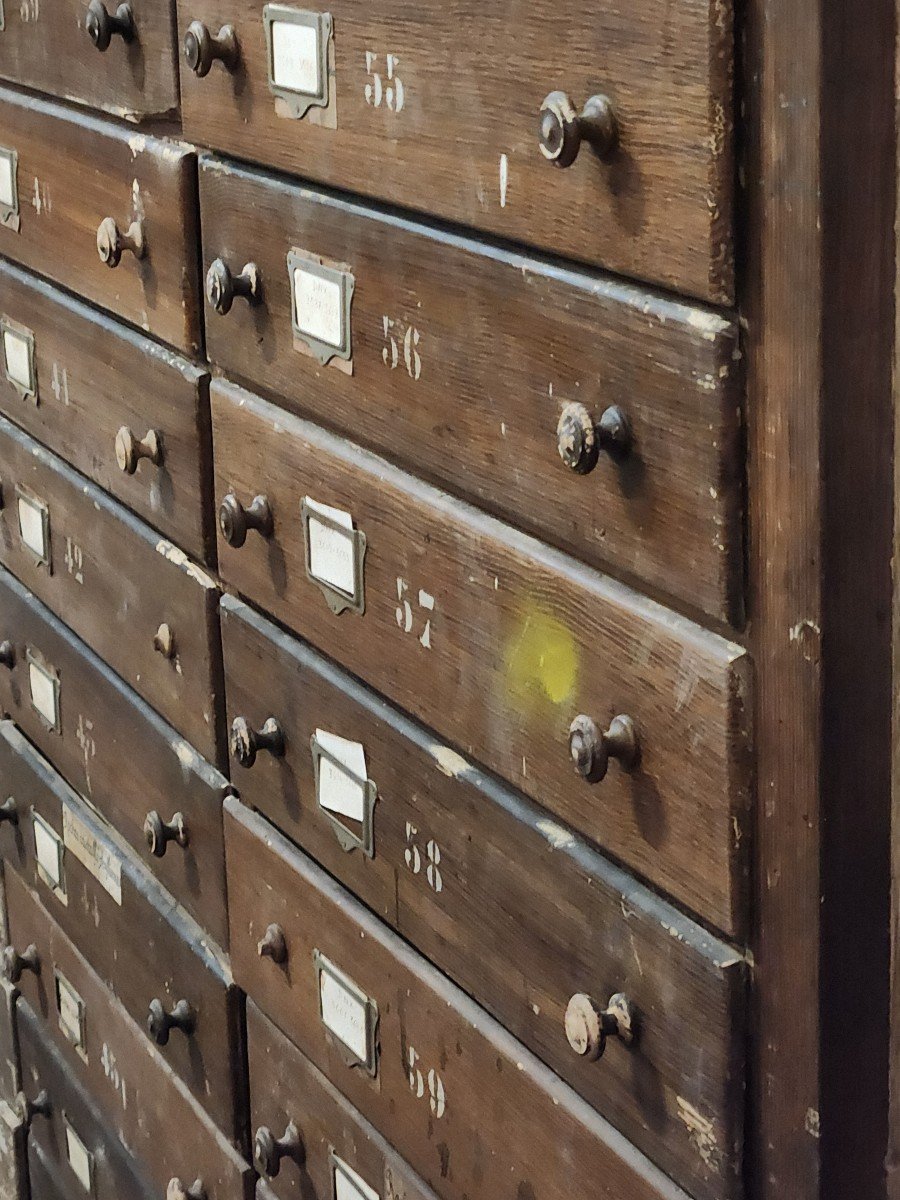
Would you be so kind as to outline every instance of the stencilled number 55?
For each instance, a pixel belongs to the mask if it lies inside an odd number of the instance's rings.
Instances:
[[[430,1108],[435,1117],[439,1119],[443,1116],[446,1110],[446,1095],[442,1079],[437,1071],[432,1068],[425,1072],[424,1067],[420,1066],[421,1057],[414,1047],[410,1045],[408,1049],[407,1062],[409,1085],[415,1096],[420,1099],[424,1098],[427,1090]]]
[[[400,60],[398,56],[389,53],[384,56],[385,65],[383,74],[379,61],[379,55],[367,50],[366,55],[366,69],[368,80],[365,86],[364,93],[366,102],[370,107],[377,108],[385,107],[392,112],[399,113],[403,110],[405,102],[405,88],[397,72]]]

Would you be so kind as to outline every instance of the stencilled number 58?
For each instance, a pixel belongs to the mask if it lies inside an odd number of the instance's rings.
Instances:
[[[429,839],[425,846],[424,874],[428,884],[434,892],[439,894],[443,889],[443,878],[440,867],[442,856],[440,847],[433,839]],[[417,875],[423,872],[423,856],[416,839],[419,831],[412,823],[406,821],[406,834],[407,844],[404,854],[405,863],[413,875]]]
[[[421,1057],[411,1044],[408,1049],[407,1062],[409,1084],[412,1091],[417,1098],[424,1099],[427,1090],[430,1108],[435,1117],[439,1119],[443,1116],[446,1110],[446,1095],[442,1079],[437,1071],[432,1068],[424,1073],[424,1068],[420,1066]]]

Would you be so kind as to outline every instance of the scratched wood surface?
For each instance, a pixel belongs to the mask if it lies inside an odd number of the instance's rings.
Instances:
[[[216,383],[211,387],[217,500],[232,490],[244,505],[264,491],[274,514],[274,532],[268,540],[251,530],[242,549],[232,549],[220,535],[219,561],[222,578],[368,683],[725,931],[742,927],[747,840],[744,836],[748,781],[747,662],[742,649],[391,467],[387,463],[232,386]],[[365,532],[365,613],[333,614],[316,584],[307,578],[300,505],[305,496],[351,514],[357,529]],[[630,714],[639,729],[642,761],[629,775],[613,763],[604,782],[593,785],[575,775],[568,751],[568,726],[580,713],[604,724],[618,713]]]
[[[209,358],[233,378],[245,380],[297,411],[345,434],[594,565],[610,567],[723,622],[740,623],[743,606],[741,417],[735,326],[726,316],[591,273],[563,268],[411,222],[348,199],[202,157],[200,176],[204,270],[220,257],[236,275],[252,261],[262,282],[259,304],[237,299],[226,317],[205,305]],[[351,313],[352,376],[296,350],[292,325],[292,287],[286,259],[293,246],[349,267],[355,281]],[[566,404],[582,403],[596,422],[614,404],[626,413],[635,442],[630,453],[620,460],[604,452],[592,473],[580,476],[562,464],[557,443],[557,423]]]
[[[723,0],[695,0],[675,6],[660,0],[597,9],[511,0],[477,8],[433,0],[414,6],[407,0],[381,0],[375,5],[339,0],[327,5],[334,22],[334,109],[327,117],[279,118],[270,89],[260,0],[182,0],[178,7],[181,35],[193,20],[203,21],[215,35],[226,21],[234,26],[241,54],[233,74],[217,63],[205,78],[197,78],[181,63],[181,95],[185,134],[194,141],[314,179],[433,214],[713,300],[728,302],[732,295],[732,81],[733,41],[731,5]],[[610,95],[620,122],[620,148],[604,163],[585,145],[573,167],[559,171],[543,158],[538,139],[539,112],[546,95],[564,89],[579,109],[597,91]]]
[[[100,118],[76,112],[48,101],[0,87],[0,147],[18,155],[16,177],[20,218],[19,230],[0,224],[0,254],[30,268],[179,349],[196,352],[201,346],[201,331],[196,256],[197,229],[195,156],[191,148],[178,142],[162,140]],[[97,229],[106,217],[112,217],[124,233],[135,218],[143,219],[147,254],[140,260],[124,250],[120,264],[112,270],[98,257]]]
[[[579,1192],[588,1200],[682,1199],[685,1194],[497,1023],[262,820],[231,798],[225,804],[232,930],[231,953],[236,977],[248,994],[391,1144],[401,1147],[405,1159],[444,1200],[489,1193],[501,1200],[527,1195],[542,1200],[570,1194],[572,1164],[577,1163]],[[320,1018],[315,950],[378,1005],[376,1076],[351,1063]],[[272,921],[283,927],[288,957],[282,965],[257,955],[257,942]],[[628,1052],[617,1044],[607,1054]]]
[[[95,813],[30,745],[10,720],[0,722],[0,768],[5,794],[17,802],[18,820],[0,826],[0,853],[38,894],[49,911],[121,1002],[139,1028],[145,1028],[151,1000],[160,999],[168,1012],[179,1000],[187,1000],[197,1017],[190,1036],[174,1030],[161,1054],[223,1131],[243,1145],[246,1116],[244,1097],[246,1083],[239,1056],[222,1054],[222,1047],[241,1044],[241,1005],[225,956]],[[35,812],[52,829],[62,846],[63,866],[61,884],[56,886],[39,870],[35,847]],[[100,880],[112,878],[115,895]],[[83,860],[104,866],[91,870]]]
[[[8,715],[77,792],[88,800],[110,823],[166,888],[219,946],[227,948],[228,934],[221,804],[229,783],[7,572],[0,567],[0,641],[10,640],[15,654],[13,668],[0,668],[0,709]],[[37,660],[59,675],[60,730],[51,730],[32,705],[27,654],[30,649]],[[148,812],[156,810],[166,822],[181,811],[189,839],[186,847],[170,843],[163,858],[151,856],[142,829]]]
[[[284,756],[260,752],[250,769],[231,761],[232,778],[244,802],[260,811],[505,1025],[692,1195],[712,1199],[738,1194],[744,1119],[744,973],[740,953],[704,932],[527,800],[497,782],[308,648],[279,630],[238,600],[223,598],[222,624],[229,720],[242,716],[256,730],[273,715],[284,731]],[[362,746],[368,775],[376,787],[371,858],[361,848],[345,851],[317,792],[310,741],[320,729]],[[581,991],[607,998],[623,991],[641,1013],[642,1037],[632,1052],[591,1064],[572,1052],[564,1034],[564,1013],[570,997]],[[699,1031],[690,1015],[703,1012]]]
[[[157,1196],[165,1196],[171,1178],[192,1182],[200,1177],[210,1200],[251,1200],[254,1176],[248,1165],[210,1120],[159,1053],[14,870],[7,868],[12,942],[17,946],[34,942],[41,957],[41,974],[23,982],[22,997],[40,1019],[41,1032],[59,1053],[68,1068],[90,1093],[103,1117],[144,1168]],[[84,1058],[61,1033],[53,991],[54,971],[60,971],[85,1003],[88,1049]],[[237,1053],[235,1046],[221,1048],[222,1054]]]
[[[10,264],[0,262],[0,315],[17,333],[29,332],[33,338],[36,394],[23,397],[4,371],[0,371],[0,411],[147,521],[199,562],[214,562],[206,371]],[[117,463],[116,436],[123,426],[139,440],[153,429],[162,442],[162,460],[158,465],[142,458],[134,474],[126,474]]]
[[[0,465],[4,502],[0,514],[0,561],[58,615],[210,761],[218,761],[221,731],[221,655],[217,612],[218,586],[213,577],[35,441],[0,416]],[[49,565],[24,543],[20,528],[21,506],[30,502],[45,506],[48,526]],[[154,645],[160,630],[165,625],[175,640],[169,657]]]

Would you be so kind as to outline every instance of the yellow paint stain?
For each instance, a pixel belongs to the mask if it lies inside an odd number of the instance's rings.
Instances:
[[[523,610],[508,642],[505,656],[507,685],[510,696],[516,706],[528,710],[547,703],[557,706],[567,702],[575,690],[578,674],[578,645],[571,631],[550,613],[540,607],[531,605]]]

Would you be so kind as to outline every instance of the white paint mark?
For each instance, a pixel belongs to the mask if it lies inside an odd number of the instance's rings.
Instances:
[[[505,208],[507,203],[508,183],[509,175],[508,156],[501,153],[499,165],[500,195],[500,202],[501,208]]]

